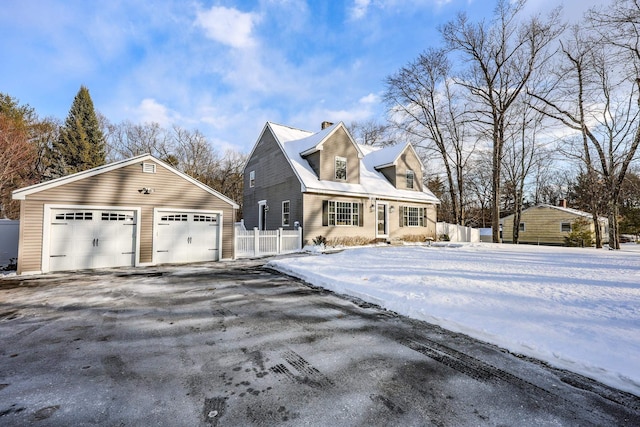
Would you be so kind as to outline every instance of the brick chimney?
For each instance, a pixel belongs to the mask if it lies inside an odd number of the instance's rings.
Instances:
[[[321,124],[321,130],[323,130],[333,125],[334,123],[327,121],[323,121]]]
[[[558,203],[558,206],[563,208],[567,208],[567,200],[563,198],[564,199],[560,199]]]

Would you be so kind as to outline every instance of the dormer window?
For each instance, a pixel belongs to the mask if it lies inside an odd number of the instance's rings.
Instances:
[[[345,181],[347,177],[347,159],[343,157],[336,156],[335,159],[335,179]]]
[[[413,189],[414,187],[414,172],[411,170],[407,170],[406,173],[406,188],[409,189]]]

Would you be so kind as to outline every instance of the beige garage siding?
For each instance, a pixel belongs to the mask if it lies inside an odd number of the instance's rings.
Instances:
[[[145,159],[145,163],[156,163],[156,173],[142,173],[142,162],[136,163],[28,195],[22,203],[21,239],[19,272],[41,271],[43,212],[43,204],[141,207],[140,230],[140,263],[152,263],[153,211],[154,207],[193,210],[215,210],[223,212],[223,239],[222,258],[233,258],[234,224],[234,209],[230,204],[165,168],[159,164]],[[144,187],[153,189],[152,194],[142,194],[139,190]]]

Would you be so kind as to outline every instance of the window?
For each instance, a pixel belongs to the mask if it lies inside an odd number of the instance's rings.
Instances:
[[[251,187],[255,187],[255,170],[251,170],[249,176],[249,186]]]
[[[414,172],[411,170],[407,170],[406,173],[406,188],[409,189],[413,189],[414,187]]]
[[[101,220],[104,221],[133,221],[133,216],[131,215],[127,215],[122,213],[106,212],[102,212],[101,216]]]
[[[333,226],[360,226],[361,214],[361,204],[350,202],[328,201],[328,219],[327,224]]]
[[[525,228],[525,224],[524,222],[520,222],[519,225],[519,231],[523,232],[526,231]]]
[[[569,222],[561,222],[561,232],[570,232],[571,230],[571,223]]]
[[[283,201],[282,204],[282,226],[289,226],[290,224],[290,201]]]
[[[336,156],[335,159],[335,179],[338,180],[346,180],[347,176],[347,159],[342,157]]]
[[[170,215],[166,215],[161,217],[161,221],[187,221],[187,214],[174,214]]]
[[[217,222],[217,216],[213,215],[203,215],[195,214],[193,217],[194,222],[208,222],[216,224]]]
[[[93,219],[92,212],[71,212],[69,213],[65,213],[57,214],[55,217],[56,220],[86,220],[90,221]]]
[[[402,208],[403,212],[403,221],[402,225],[410,227],[425,227],[425,219],[426,209],[423,207],[408,207],[406,206]]]

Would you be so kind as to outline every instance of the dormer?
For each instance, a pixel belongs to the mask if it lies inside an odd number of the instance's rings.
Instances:
[[[398,145],[381,149],[372,153],[374,164],[374,168],[385,176],[388,181],[397,189],[401,190],[416,191],[423,192],[423,165],[411,144],[407,144],[403,145]]]
[[[360,184],[360,161],[363,157],[363,153],[353,139],[342,122],[335,124],[330,124],[325,122],[321,131],[309,138],[310,146],[299,155],[307,161],[320,180]]]

